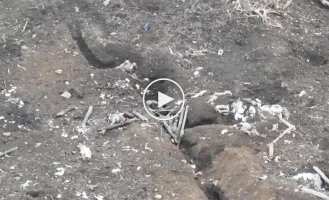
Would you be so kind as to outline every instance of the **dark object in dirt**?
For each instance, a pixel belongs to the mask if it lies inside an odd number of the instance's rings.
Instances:
[[[96,47],[92,48],[88,45],[87,38],[84,38],[80,25],[76,24],[74,25],[68,25],[69,29],[70,29],[72,38],[76,41],[77,46],[83,55],[87,60],[89,64],[97,68],[113,68],[118,66],[127,60],[137,63],[137,67],[141,63],[142,57],[136,53],[137,51],[132,50],[132,47],[120,44],[109,44],[105,47],[101,44],[97,44]]]
[[[78,89],[71,88],[69,91],[72,95],[72,96],[76,98],[83,99],[84,97],[84,92],[82,90]]]
[[[329,149],[329,139],[325,138],[321,140],[319,144],[319,149],[321,150],[328,151]]]
[[[226,198],[223,191],[214,183],[209,183],[208,185],[207,183],[206,191],[205,189],[206,193],[206,194],[209,200],[228,200],[228,198]]]
[[[201,125],[210,124],[215,123],[218,116],[219,116],[214,107],[209,104],[196,100],[192,100],[189,104],[190,108],[187,117],[186,127],[189,128]]]

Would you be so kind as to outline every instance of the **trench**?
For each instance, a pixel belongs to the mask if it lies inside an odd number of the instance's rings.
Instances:
[[[136,62],[139,67],[135,72],[140,79],[149,78],[151,81],[160,78],[169,78],[175,80],[179,79],[182,80],[181,72],[174,65],[172,60],[163,54],[154,52],[146,56],[149,59],[144,59],[145,55],[135,53],[138,51],[124,45],[117,45],[119,44],[107,46],[102,55],[98,54],[103,50],[96,50],[89,47],[88,43],[84,37],[80,25],[74,24],[76,25],[68,25],[72,37],[80,51],[91,66],[101,69],[113,68],[118,66],[126,60],[133,62]],[[212,159],[223,150],[224,146],[214,147],[216,148],[203,149],[198,157],[193,157],[190,155],[190,151],[196,143],[191,145],[188,141],[183,140],[179,151],[189,160],[193,159],[197,166],[197,170],[201,171],[211,166]],[[195,178],[198,186],[209,200],[228,200],[219,185],[216,185],[209,183],[203,185],[199,179]],[[166,92],[166,85],[164,84],[160,86],[161,91]],[[202,124],[194,124],[193,126],[189,126],[189,128],[195,127]],[[106,60],[102,59],[103,56],[108,58]]]

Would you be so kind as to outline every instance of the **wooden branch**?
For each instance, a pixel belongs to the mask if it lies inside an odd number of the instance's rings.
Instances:
[[[131,112],[138,118],[143,121],[148,122],[148,119],[144,116],[141,114],[135,111]]]
[[[182,128],[182,123],[184,118],[185,112],[185,108],[184,106],[180,114],[178,125],[177,127],[178,135],[180,134],[181,126]]]
[[[17,150],[18,148],[19,147],[15,147],[13,148],[8,150],[4,152],[0,152],[0,158],[3,157],[8,154]]]
[[[177,137],[173,132],[169,125],[168,125],[167,121],[162,121],[163,124],[168,133],[173,139],[176,144],[177,144]]]
[[[303,187],[301,190],[304,192],[315,196],[326,200],[329,200],[329,196],[327,196],[327,195],[312,189],[306,188],[308,187]]]
[[[86,124],[93,110],[93,106],[89,106],[88,110],[86,114],[82,123],[82,127],[86,127]]]
[[[325,183],[329,185],[329,180],[327,176],[316,166],[313,166],[314,171],[316,171],[319,175],[325,182]]]
[[[125,126],[132,123],[136,121],[138,121],[138,119],[136,118],[132,118],[134,119],[129,119],[127,120],[123,123],[115,124],[102,128],[98,129],[98,131],[99,131],[103,134],[108,131],[118,128]]]
[[[177,131],[180,131],[178,137],[178,146],[180,145],[181,137],[183,137],[184,133],[185,127],[186,122],[189,108],[189,106],[186,106],[184,114],[184,116],[182,124],[181,129]]]

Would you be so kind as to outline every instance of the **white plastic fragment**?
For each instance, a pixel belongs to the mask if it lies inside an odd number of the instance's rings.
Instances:
[[[79,150],[80,148],[80,153],[83,160],[88,159],[90,159],[92,155],[90,148],[80,143],[78,146]]]
[[[153,197],[156,199],[162,199],[162,195],[158,194],[157,194]]]
[[[116,174],[122,171],[121,170],[120,168],[114,168],[116,169],[112,169],[111,172],[114,174]]]
[[[58,171],[55,173],[55,176],[63,176],[65,172],[65,168],[59,168],[55,169]]]

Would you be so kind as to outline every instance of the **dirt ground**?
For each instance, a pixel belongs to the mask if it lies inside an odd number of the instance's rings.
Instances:
[[[0,0],[0,152],[19,147],[0,159],[0,199],[94,199],[98,200],[123,199],[161,199],[194,200],[209,199],[213,200],[238,199],[318,199],[302,191],[302,187],[314,188],[312,181],[296,181],[292,177],[300,173],[315,173],[311,167],[316,166],[329,176],[329,107],[329,9],[315,0],[294,1],[286,8],[277,8],[275,13],[270,15],[269,21],[263,21],[258,17],[236,7],[238,1],[204,0],[173,0],[169,2],[158,0],[47,0]],[[143,107],[142,93],[148,82],[159,78],[169,78],[178,82],[184,89],[190,108],[185,131],[180,147],[174,145],[160,123],[148,116]],[[238,122],[231,116],[223,115],[216,111],[215,106],[230,104],[242,98],[258,99],[265,105],[279,104],[290,112],[289,122],[297,129],[283,136],[274,146],[274,158],[270,157],[268,144],[280,135],[287,127],[276,118],[266,119],[255,118],[252,122],[260,135],[248,134],[235,126]],[[98,129],[107,126],[114,114],[136,111],[149,118],[148,122],[138,121],[121,128],[101,134]],[[135,75],[116,69],[125,60],[137,63]],[[92,114],[87,123],[87,130],[81,132],[81,125],[89,106],[93,106]],[[89,159],[83,158],[79,148],[82,144],[90,148],[92,155]],[[221,95],[212,103],[207,103],[212,93],[230,91],[231,95]],[[56,118],[56,113],[73,105],[75,110]],[[206,90],[206,94],[192,99],[191,94]],[[329,195],[328,186],[323,185],[321,193]],[[69,99],[60,96],[66,91],[72,95]]]

